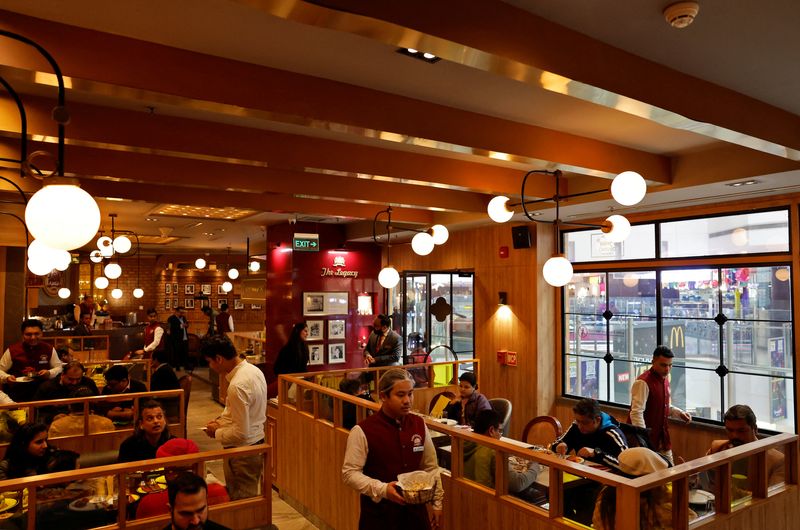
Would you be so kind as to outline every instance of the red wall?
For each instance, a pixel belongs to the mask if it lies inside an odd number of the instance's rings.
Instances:
[[[326,364],[318,366],[309,366],[309,371],[363,366],[362,355],[359,340],[369,334],[369,327],[382,306],[384,293],[377,280],[381,265],[381,248],[372,243],[348,243],[342,252],[343,227],[336,225],[322,225],[298,223],[294,225],[279,225],[268,227],[267,292],[266,329],[267,333],[266,355],[268,360],[273,360],[288,338],[293,324],[305,320],[318,320],[345,319],[346,364],[327,364],[327,322],[324,331],[324,341],[313,341],[308,344],[323,344]],[[348,315],[303,317],[303,292],[327,292],[343,291],[348,293]],[[291,250],[293,233],[318,233],[320,237],[320,250],[316,252],[296,252]],[[373,315],[357,315],[357,296],[363,293],[372,294]],[[322,275],[322,269],[358,271],[357,278]],[[334,257],[344,257],[345,267],[334,267]]]

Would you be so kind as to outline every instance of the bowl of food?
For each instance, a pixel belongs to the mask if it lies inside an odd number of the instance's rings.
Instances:
[[[584,463],[585,459],[579,456],[575,455],[570,455],[565,458],[569,461],[580,464]]]
[[[430,502],[433,498],[435,487],[436,479],[434,474],[423,471],[413,471],[415,472],[406,473],[399,475],[397,484],[400,489],[405,502],[409,504],[424,504]]]

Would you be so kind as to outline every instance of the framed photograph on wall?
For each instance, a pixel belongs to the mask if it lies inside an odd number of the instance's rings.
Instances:
[[[244,308],[244,304],[242,300],[237,298],[238,299],[234,299],[234,309],[239,310],[243,310]]]
[[[262,305],[260,304],[251,304],[251,309],[254,310],[260,310],[262,309]]]
[[[307,340],[312,341],[323,340],[324,326],[324,320],[310,320],[306,322],[308,327],[308,335]]]
[[[227,298],[219,298],[217,301],[217,308],[220,310],[223,304],[228,304],[228,302]]]
[[[229,294],[225,291],[224,291],[222,283],[217,286],[217,294],[220,295],[226,295]]]
[[[333,344],[328,344],[328,364],[346,363],[345,354],[345,343],[335,343]]]
[[[303,295],[303,316],[348,315],[348,292],[305,292]]]
[[[212,285],[210,284],[201,284],[201,294],[204,295],[208,296],[212,294]]]
[[[170,295],[171,293],[171,284],[169,283],[165,283],[165,293],[166,295]]]
[[[166,298],[165,300],[164,309],[166,310],[170,310],[172,307],[172,303],[170,298]]]
[[[195,285],[193,284],[186,284],[184,287],[184,294],[187,295],[194,295],[195,293]]]
[[[334,320],[328,320],[328,340],[345,340],[345,320],[341,319],[336,319]]]
[[[309,365],[320,365],[324,364],[324,346],[321,344],[313,344],[309,346]]]
[[[177,298],[173,298],[172,303],[172,308],[174,309],[178,307],[179,307],[179,299]]]
[[[184,301],[184,307],[187,309],[194,309],[195,307],[195,302],[194,298],[186,298]]]
[[[202,308],[207,307],[211,307],[211,300],[207,298],[203,298],[205,299],[201,299],[200,307]]]

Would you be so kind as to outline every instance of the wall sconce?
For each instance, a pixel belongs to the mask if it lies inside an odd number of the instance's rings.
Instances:
[[[499,291],[501,292],[498,292],[498,305],[503,306],[508,304],[507,297],[507,292],[503,291]]]

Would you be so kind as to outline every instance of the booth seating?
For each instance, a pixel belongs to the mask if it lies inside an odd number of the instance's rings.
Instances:
[[[264,454],[264,471],[262,476],[261,493],[256,497],[209,505],[209,520],[234,529],[269,528],[272,520],[270,446],[264,444],[253,446],[148,460],[132,463],[124,463],[0,481],[0,494],[6,501],[2,524],[12,528],[57,528],[64,530],[92,528],[99,526],[140,530],[162,530],[169,522],[169,514],[141,519],[134,519],[138,502],[145,496],[166,488],[163,473],[165,467],[192,467],[194,473],[206,477],[205,463],[209,461],[256,454]]]

